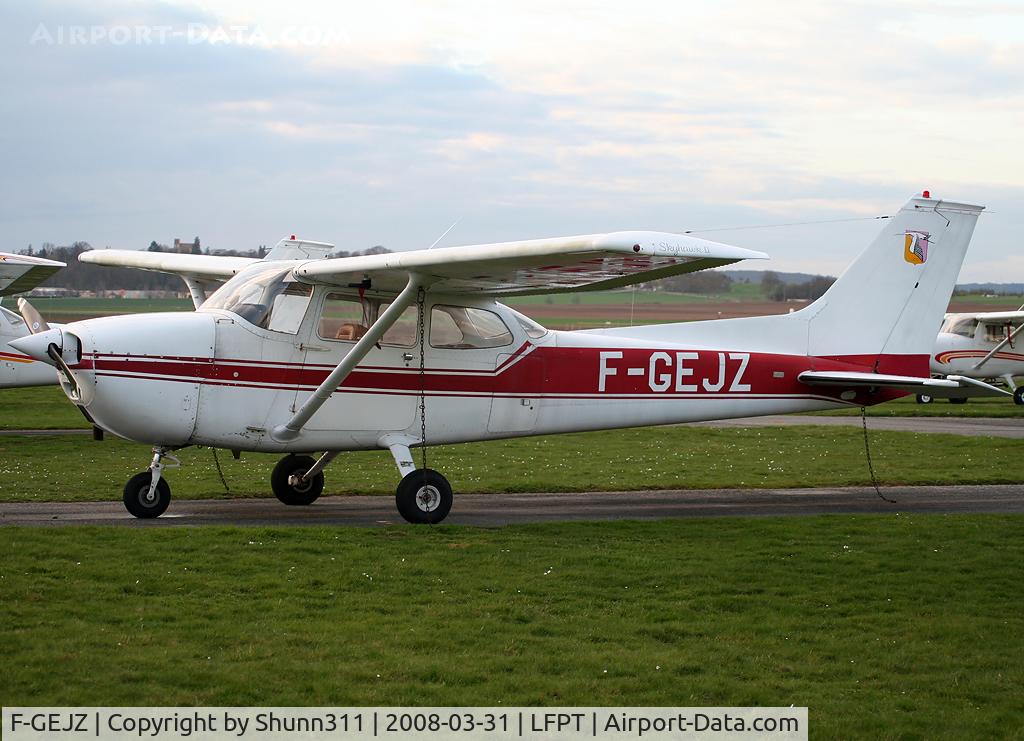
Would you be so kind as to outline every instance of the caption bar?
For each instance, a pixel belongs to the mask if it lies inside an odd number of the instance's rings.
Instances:
[[[67,741],[93,739],[104,741],[211,741],[216,740],[333,741],[390,738],[488,740],[513,739],[550,739],[560,741],[583,739],[696,739],[807,740],[808,712],[807,707],[683,708],[550,708],[528,707],[506,708],[457,707],[429,708],[397,707],[359,708],[180,708],[51,708],[13,707],[2,709],[2,734],[5,741]]]

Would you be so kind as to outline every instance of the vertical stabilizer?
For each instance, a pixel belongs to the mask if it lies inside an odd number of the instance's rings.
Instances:
[[[927,360],[959,274],[977,219],[984,207],[920,197],[913,198],[891,219],[887,221],[878,236],[821,298],[793,316],[803,318],[808,322],[808,354],[814,356],[876,356],[875,365],[879,372],[913,372],[928,375]]]
[[[792,314],[598,330],[602,334],[630,337],[642,341],[667,341],[691,347],[721,348],[839,359],[868,367],[881,373],[929,376],[929,356],[964,259],[978,216],[984,207],[930,198],[927,192],[908,201],[893,217],[885,221],[881,232],[819,300]]]

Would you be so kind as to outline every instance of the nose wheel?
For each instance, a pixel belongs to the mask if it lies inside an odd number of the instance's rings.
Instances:
[[[138,518],[147,519],[159,517],[167,508],[170,502],[171,494],[169,485],[162,477],[162,471],[166,468],[174,468],[180,466],[180,461],[169,452],[174,448],[156,447],[153,450],[153,458],[149,469],[132,477],[125,486],[123,493],[123,502],[129,513]],[[165,464],[164,459],[170,460]]]
[[[138,518],[147,519],[159,517],[167,509],[171,497],[170,488],[166,481],[162,478],[157,481],[155,487],[152,486],[152,475],[150,471],[144,471],[132,477],[125,486],[123,494],[123,501],[128,512]]]

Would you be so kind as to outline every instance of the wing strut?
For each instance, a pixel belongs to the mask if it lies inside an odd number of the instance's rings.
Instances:
[[[402,312],[416,301],[417,293],[422,283],[422,278],[416,274],[410,274],[407,285],[323,382],[317,388],[288,422],[273,429],[270,436],[275,440],[281,442],[293,440],[298,436],[302,428],[331,395],[398,319]]]
[[[1024,322],[1011,332],[1000,342],[980,361],[972,367],[972,370],[977,370],[989,360],[1008,343],[1012,342],[1024,327]]]
[[[198,309],[206,299],[207,297],[203,283],[191,277],[183,276],[182,277],[190,293],[190,296],[194,304],[194,308]]]

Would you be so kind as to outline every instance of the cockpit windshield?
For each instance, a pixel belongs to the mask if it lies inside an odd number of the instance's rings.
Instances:
[[[24,321],[20,316],[13,312],[2,307],[0,307],[0,319],[6,319],[6,321],[14,327],[20,327],[26,323]]]
[[[231,312],[253,325],[273,331],[296,334],[311,300],[312,287],[296,281],[291,275],[291,269],[282,269],[280,265],[261,265],[241,272],[223,285],[202,304],[200,311],[218,309]]]
[[[954,334],[970,338],[975,336],[976,329],[979,322],[974,316],[958,316],[954,315],[947,318],[944,322],[940,331],[945,333]]]

